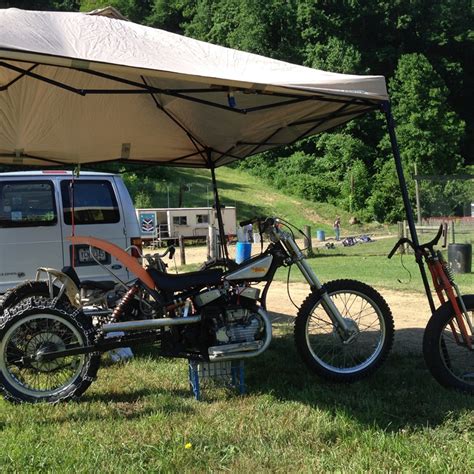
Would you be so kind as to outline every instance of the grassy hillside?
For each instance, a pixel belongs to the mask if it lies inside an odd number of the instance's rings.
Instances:
[[[326,203],[315,203],[298,198],[286,195],[264,183],[257,178],[239,170],[223,167],[216,170],[219,193],[222,204],[229,206],[236,206],[238,221],[255,216],[271,215],[283,218],[298,226],[311,225],[313,231],[320,229],[332,233],[332,224],[336,216],[340,215],[343,229],[349,228],[350,214]],[[183,194],[183,207],[206,206],[208,202],[213,203],[212,185],[210,171],[203,170],[175,169],[165,181],[157,181],[157,194],[154,201],[154,206],[167,207],[168,192],[171,207],[178,206],[179,186],[185,184],[191,189]],[[359,226],[351,226],[351,234],[362,230]]]

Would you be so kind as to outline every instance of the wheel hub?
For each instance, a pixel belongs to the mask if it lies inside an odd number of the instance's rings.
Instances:
[[[349,344],[356,340],[358,335],[360,332],[359,328],[357,324],[353,319],[349,318],[343,318],[344,321],[347,327],[347,335],[343,336],[340,334],[344,331],[342,329],[334,328],[332,332],[334,338],[340,341],[341,337],[344,344]]]
[[[66,346],[63,340],[55,333],[48,333],[42,332],[32,337],[27,346],[26,350],[26,354],[32,358],[31,366],[37,370],[43,372],[51,372],[55,370],[60,366],[59,359],[47,361],[42,361],[42,355],[50,352],[54,352],[64,350]]]

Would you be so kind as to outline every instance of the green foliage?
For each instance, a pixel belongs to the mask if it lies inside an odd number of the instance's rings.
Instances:
[[[393,113],[398,123],[397,134],[402,157],[407,164],[416,163],[421,171],[426,174],[444,174],[456,172],[459,168],[462,162],[459,152],[461,139],[464,133],[464,124],[450,107],[447,101],[448,91],[441,77],[436,72],[425,56],[421,54],[407,54],[400,58],[395,75],[389,83],[392,100],[394,104]]]
[[[111,5],[131,20],[214,43],[333,72],[365,74],[384,74],[388,80],[393,112],[398,124],[397,133],[411,198],[414,199],[414,184],[410,177],[416,162],[420,174],[458,174],[474,154],[474,88],[470,87],[474,70],[474,13],[470,0],[392,0],[330,2],[322,0],[18,0],[1,2],[2,6],[50,10],[91,10]],[[303,140],[297,144],[248,159],[240,167],[279,187],[288,194],[339,205],[363,219],[394,220],[404,216],[397,179],[393,169],[390,147],[382,115],[370,114],[346,125],[337,132]],[[459,213],[465,201],[470,199],[470,182],[422,185],[423,207],[427,213]],[[142,202],[163,203],[164,191],[152,191],[147,185],[132,192]]]
[[[108,6],[111,6],[115,8],[123,15],[132,21],[141,22],[150,14],[151,8],[150,1],[148,0],[80,0],[80,10],[85,12],[90,11]]]
[[[384,163],[380,171],[375,175],[372,187],[372,192],[368,200],[368,205],[369,211],[378,222],[395,222],[404,218],[404,209],[393,159]]]

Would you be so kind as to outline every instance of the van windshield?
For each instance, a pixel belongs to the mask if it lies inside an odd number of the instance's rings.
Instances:
[[[55,225],[57,221],[56,205],[55,204],[53,182],[45,180],[43,181],[4,181],[0,183],[0,227],[23,227],[46,226]]]
[[[114,191],[110,182],[105,180],[81,180],[74,181],[73,192],[74,224],[77,225],[116,223],[120,221],[120,215],[117,200]],[[61,191],[64,214],[64,223],[71,226],[71,196],[72,192],[69,179],[61,181]]]

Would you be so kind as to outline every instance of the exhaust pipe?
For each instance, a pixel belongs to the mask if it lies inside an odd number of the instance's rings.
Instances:
[[[255,341],[215,346],[209,347],[208,352],[210,361],[214,362],[217,361],[224,361],[249,358],[254,357],[264,352],[270,344],[272,337],[272,326],[267,312],[262,308],[258,308],[258,314],[263,318],[265,329],[265,338],[261,341]]]
[[[158,329],[162,327],[197,323],[201,321],[201,315],[196,316],[173,318],[165,318],[123,322],[106,324],[101,327],[102,331],[106,333],[117,331],[127,332],[128,331],[137,331],[151,329]]]

